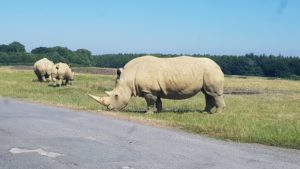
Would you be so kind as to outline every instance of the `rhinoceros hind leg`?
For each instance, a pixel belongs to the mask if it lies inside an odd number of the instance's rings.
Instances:
[[[144,95],[145,99],[147,103],[147,112],[145,113],[150,114],[157,113],[156,103],[157,99],[157,97],[151,94],[148,94],[148,93]]]
[[[216,96],[214,97],[216,104],[216,110],[217,108],[216,113],[221,113],[224,108],[225,108],[225,104],[223,96]]]
[[[35,68],[34,72],[36,75],[39,81],[42,82],[42,77],[41,73],[37,70]]]

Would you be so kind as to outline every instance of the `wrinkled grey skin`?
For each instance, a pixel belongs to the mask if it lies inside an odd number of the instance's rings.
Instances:
[[[53,85],[53,86],[57,86],[61,87],[63,85],[67,85],[69,82],[74,80],[74,76],[75,74],[67,64],[63,63],[58,63],[53,66],[51,74]]]
[[[52,78],[51,77],[51,72],[54,65],[54,63],[46,58],[42,58],[44,59],[41,59],[36,62],[35,61],[34,68],[34,73],[35,73],[37,77],[40,82],[50,82]]]

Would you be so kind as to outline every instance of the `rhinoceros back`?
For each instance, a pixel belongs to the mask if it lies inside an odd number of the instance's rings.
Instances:
[[[35,62],[34,66],[34,70],[37,71],[38,71],[42,74],[48,73],[49,75],[50,73],[53,65],[54,65],[52,61],[51,61],[46,58],[42,58],[44,59],[41,59],[36,62]]]

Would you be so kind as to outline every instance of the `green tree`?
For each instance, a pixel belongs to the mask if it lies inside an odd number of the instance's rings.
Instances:
[[[43,47],[39,47],[34,49],[30,52],[33,54],[46,54],[51,52],[51,48]]]
[[[7,65],[9,62],[9,55],[8,54],[4,52],[0,52],[0,65]]]
[[[8,51],[8,45],[2,44],[4,45],[0,45],[0,52],[2,52],[7,53]]]
[[[16,42],[13,42],[7,46],[7,52],[11,52],[15,53],[19,52],[17,53],[24,53],[26,52],[25,47],[25,46],[20,43],[15,41]]]
[[[73,57],[72,62],[77,63],[75,64],[80,64],[88,66],[92,66],[93,64],[93,59],[90,51],[86,49],[79,49],[75,51],[73,56],[74,58]]]

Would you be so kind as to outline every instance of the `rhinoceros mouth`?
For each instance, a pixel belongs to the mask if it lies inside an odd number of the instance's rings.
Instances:
[[[108,110],[113,111],[119,111],[125,108],[127,105],[122,105],[119,107],[115,107],[111,105],[108,105],[107,108]]]
[[[109,105],[107,107],[108,110],[115,110],[115,108],[113,106]]]

